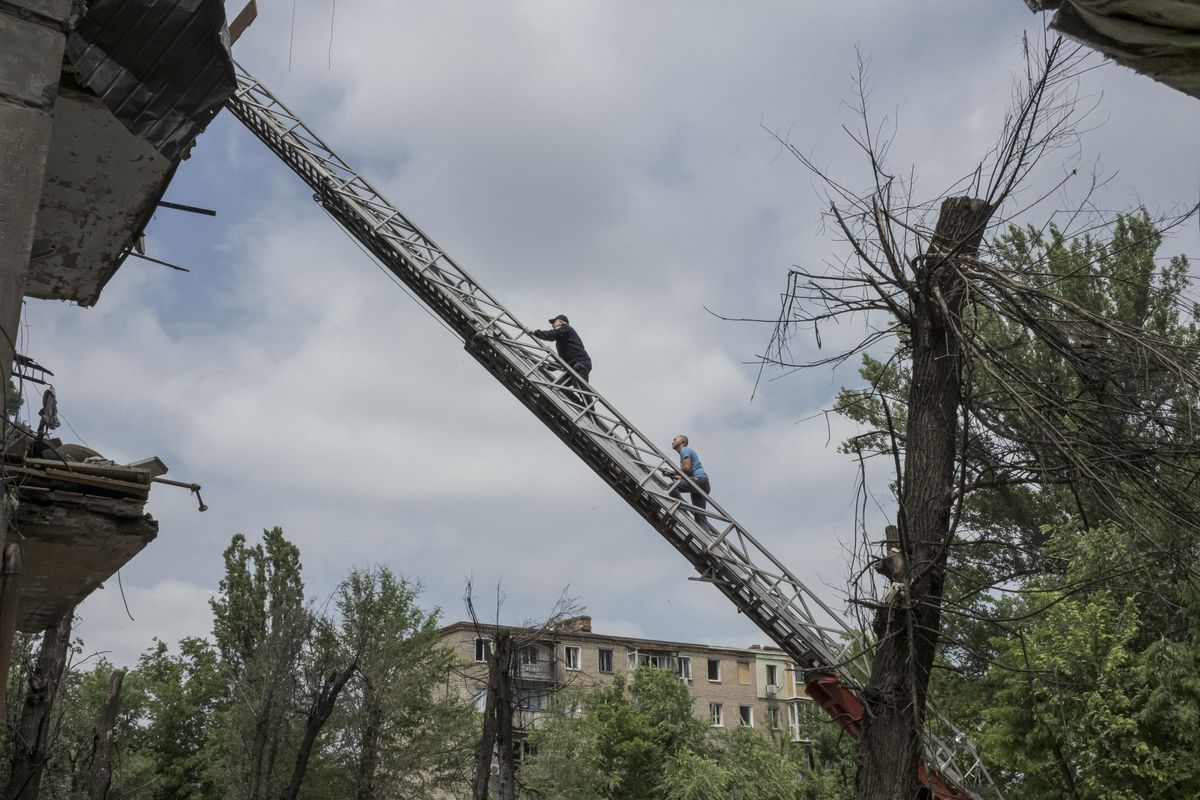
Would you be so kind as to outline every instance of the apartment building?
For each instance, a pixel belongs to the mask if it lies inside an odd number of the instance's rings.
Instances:
[[[639,667],[654,666],[676,673],[687,686],[693,700],[694,714],[714,727],[731,729],[745,724],[800,743],[807,743],[804,720],[811,718],[812,701],[805,696],[803,676],[780,649],[757,646],[744,649],[606,635],[592,631],[590,617],[582,616],[569,619],[554,628],[534,634],[526,629],[457,622],[441,629],[442,641],[457,654],[460,667],[454,674],[452,687],[482,710],[486,701],[487,681],[486,657],[497,630],[508,630],[519,643],[514,698],[518,708],[515,725],[527,730],[550,712],[551,698],[565,687],[589,688],[610,685],[618,674],[628,676]]]

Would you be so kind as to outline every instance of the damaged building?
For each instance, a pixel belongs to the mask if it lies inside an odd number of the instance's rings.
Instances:
[[[221,0],[8,0],[0,3],[0,327],[0,363],[7,407],[14,389],[30,399],[42,394],[41,413],[32,421],[17,420],[14,408],[7,408],[2,468],[5,491],[0,532],[3,572],[0,593],[0,674],[7,675],[15,632],[37,633],[54,629],[85,598],[157,537],[159,525],[144,509],[154,482],[176,483],[198,492],[199,486],[164,479],[165,464],[153,457],[131,464],[114,464],[92,450],[54,438],[57,416],[50,370],[14,350],[24,298],[68,301],[85,307],[97,304],[107,283],[128,258],[144,258],[143,234],[174,175],[196,140],[235,88],[230,32]],[[0,681],[0,708],[4,707],[6,681]]]
[[[1056,31],[1094,49],[1113,61],[1195,98],[1200,98],[1200,5],[1190,0],[1025,0],[1031,10],[1050,14],[1050,25]]]

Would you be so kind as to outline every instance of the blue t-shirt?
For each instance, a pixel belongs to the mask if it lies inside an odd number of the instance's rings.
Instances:
[[[707,477],[707,474],[703,467],[695,450],[685,446],[679,450],[680,461],[681,467],[685,458],[690,457],[692,466],[691,477]]]

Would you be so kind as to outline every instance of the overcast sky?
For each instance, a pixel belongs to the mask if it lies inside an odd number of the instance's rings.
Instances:
[[[899,122],[893,165],[919,175],[918,196],[935,196],[990,146],[1021,62],[1020,36],[1042,24],[1019,0],[947,3],[505,2],[340,2],[300,0],[260,5],[261,15],[235,47],[235,56],[527,325],[567,312],[593,355],[592,384],[666,450],[674,433],[687,432],[711,474],[714,496],[811,586],[841,608],[854,518],[854,464],[835,447],[854,428],[822,413],[855,370],[769,374],[751,399],[767,328],[716,317],[772,317],[790,265],[816,266],[842,252],[820,223],[821,190],[767,132],[777,130],[828,170],[854,183],[862,174],[861,157],[840,127],[856,123],[847,107],[857,48],[871,59],[874,110]],[[424,584],[423,600],[452,622],[463,617],[462,592],[468,576],[487,594],[503,583],[505,623],[539,617],[568,586],[605,633],[744,646],[765,641],[713,587],[690,580],[691,567],[463,351],[459,343],[377,269],[313,202],[310,191],[230,116],[222,112],[178,171],[166,199],[218,210],[216,219],[161,210],[147,230],[148,254],[191,268],[187,275],[130,259],[92,309],[29,300],[20,349],[55,372],[65,439],[78,439],[119,462],[158,454],[176,479],[203,484],[204,515],[184,490],[156,487],[148,509],[160,523],[159,538],[121,572],[130,620],[114,580],[82,605],[79,631],[89,648],[130,663],[152,640],[205,634],[230,535],[279,525],[300,546],[308,594],[322,600],[352,568],[383,564]],[[1086,74],[1081,93],[1099,105],[1083,143],[1083,164],[1112,177],[1094,199],[1100,207],[1168,209],[1197,202],[1199,102],[1111,64]],[[1161,253],[1200,252],[1194,220]],[[1070,202],[1056,195],[1037,212],[1042,219]],[[1064,168],[1058,158],[1037,179],[1052,181]]]

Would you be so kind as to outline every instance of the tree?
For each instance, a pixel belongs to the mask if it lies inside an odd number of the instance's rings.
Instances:
[[[121,687],[126,673],[124,669],[112,670],[109,692],[95,725],[90,760],[90,778],[88,790],[89,800],[106,800],[112,782],[112,756],[114,740],[114,731],[119,713]]]
[[[1074,73],[1082,67],[1078,53],[1057,40],[1035,50],[998,144],[963,182],[928,204],[912,201],[913,183],[896,177],[883,164],[888,145],[868,120],[863,70],[859,76],[860,145],[869,160],[872,186],[861,194],[822,174],[799,149],[784,143],[831,191],[829,218],[849,243],[850,255],[833,271],[794,269],[766,360],[791,368],[839,362],[892,340],[896,349],[886,362],[867,365],[878,381],[869,391],[882,425],[849,445],[864,458],[883,454],[894,464],[895,530],[889,538],[895,557],[877,565],[894,586],[879,598],[862,581],[855,602],[872,612],[871,673],[862,695],[866,708],[859,752],[858,796],[866,800],[916,796],[916,774],[925,729],[928,686],[941,638],[950,561],[973,493],[990,492],[995,506],[1015,487],[1062,488],[1105,517],[1126,521],[1150,542],[1153,532],[1194,525],[1196,501],[1183,479],[1195,451],[1194,392],[1200,381],[1194,345],[1129,322],[1078,291],[1081,284],[1100,282],[1090,269],[1074,282],[1049,273],[1047,258],[1014,260],[986,239],[989,229],[1009,221],[1004,209],[1041,159],[1075,139]],[[812,328],[853,315],[868,317],[868,332],[857,344],[815,361],[794,363],[787,342],[800,327]],[[994,543],[979,538],[977,576],[991,584],[1000,571]],[[1153,543],[1149,548],[1190,572],[1186,549],[1179,540]],[[1030,353],[1045,355],[1057,371],[1029,370]],[[899,389],[899,401],[876,388]]]
[[[11,765],[5,796],[11,800],[38,800],[43,772],[50,757],[52,718],[70,651],[70,633],[74,617],[74,607],[70,607],[63,615],[55,627],[47,629],[43,634],[36,665],[29,675],[29,687],[25,695],[21,714],[15,733]]]
[[[155,797],[172,800],[220,797],[219,773],[213,766],[221,760],[221,738],[228,688],[215,648],[205,640],[190,636],[180,641],[175,654],[160,640],[140,656],[137,665],[125,677],[121,718],[128,721],[118,727],[117,739],[122,756],[118,773],[121,794],[126,797],[134,786],[153,785]],[[112,668],[104,663],[93,670],[93,682],[103,685]],[[99,700],[96,686],[88,706]]]
[[[419,607],[420,584],[398,577],[384,566],[370,570],[355,570],[337,589],[340,646],[356,656],[357,670],[349,686],[343,718],[344,737],[352,756],[348,777],[358,800],[401,796],[418,800],[464,784],[465,766],[470,763],[469,747],[473,716],[470,708],[439,691],[453,662],[453,654],[441,645],[437,632],[439,613]]]
[[[1200,717],[1200,639],[1194,591],[1184,613],[1190,620],[1191,634],[1181,642],[1161,637],[1143,649],[1138,642],[1155,622],[1140,587],[1156,582],[1155,569],[1147,562],[1130,570],[1130,558],[1139,548],[1137,538],[1114,526],[1085,527],[1073,523],[1048,530],[1047,554],[1064,562],[1063,574],[1031,578],[1027,590],[1001,603],[1001,611],[1015,618],[1008,635],[994,638],[997,654],[984,679],[975,687],[991,698],[980,710],[985,722],[980,742],[1004,770],[1010,793],[1028,799],[1134,797],[1150,800],[1195,796],[1200,790],[1200,761],[1196,760],[1195,727]]]
[[[635,671],[627,693],[624,677],[617,674],[612,685],[582,696],[582,712],[577,717],[565,713],[532,735],[538,754],[523,771],[523,781],[536,795],[551,798],[582,796],[619,800],[646,800],[659,797],[668,762],[682,752],[706,752],[706,725],[692,715],[692,701],[686,686],[672,672],[646,666]],[[564,707],[571,708],[572,699]]]
[[[313,634],[305,641],[304,677],[301,683],[301,695],[307,695],[307,704],[302,733],[287,786],[279,795],[281,800],[294,800],[298,797],[320,734],[334,711],[339,697],[358,668],[358,653],[348,653],[337,645],[334,628],[328,620],[317,619]]]
[[[553,638],[555,630],[582,611],[575,600],[563,592],[545,619],[538,622],[528,621],[518,627],[501,626],[499,620],[504,598],[502,588],[498,585],[494,621],[491,625],[481,624],[475,603],[472,582],[467,582],[464,600],[479,640],[490,642],[483,654],[487,672],[481,733],[476,746],[472,793],[474,800],[487,800],[490,792],[493,757],[498,761],[498,792],[501,800],[516,798],[518,788],[518,767],[520,739],[528,733],[518,724],[518,714],[526,698],[519,697],[517,685],[522,677],[522,665],[527,655],[537,656]],[[554,687],[541,686],[534,691],[541,702],[550,702],[555,694],[570,686],[558,685]],[[552,646],[549,664],[558,658]]]
[[[227,779],[235,796],[254,800],[281,792],[289,779],[286,754],[298,747],[296,731],[292,728],[289,711],[297,690],[301,654],[312,627],[312,616],[305,607],[298,547],[287,541],[279,527],[264,531],[262,543],[248,548],[243,534],[236,534],[224,554],[226,573],[219,586],[219,596],[211,601],[214,619],[213,634],[232,690],[227,745]]]
[[[673,672],[651,667],[640,667],[627,688],[624,676],[616,675],[613,685],[560,698],[560,710],[571,711],[580,706],[583,713],[562,713],[540,726],[531,737],[538,753],[523,767],[523,781],[532,796],[555,800],[576,797],[592,797],[607,800],[748,800],[762,798],[770,800],[827,800],[841,796],[833,774],[823,768],[814,770],[796,748],[777,746],[751,727],[739,728],[729,735],[713,731],[706,722],[693,717],[693,702],[686,685]]]

